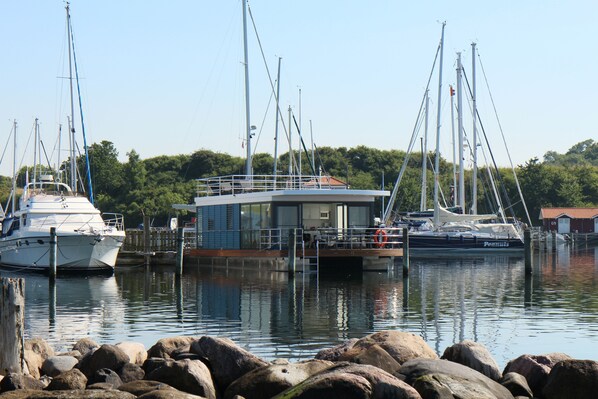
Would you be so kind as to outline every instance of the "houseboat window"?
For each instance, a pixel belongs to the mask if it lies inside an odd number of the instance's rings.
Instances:
[[[233,206],[232,204],[228,204],[227,206],[226,204],[226,229],[230,231],[231,230],[233,230],[233,216],[234,218],[233,211]]]
[[[245,204],[241,206],[241,232],[242,248],[259,248],[261,237],[261,230],[270,228],[271,224],[270,208],[270,204]]]
[[[277,222],[277,227],[282,228],[293,228],[298,227],[298,206],[279,206],[276,208]]]
[[[348,221],[349,227],[367,227],[371,225],[372,221],[370,221],[370,206],[349,206],[348,213]]]

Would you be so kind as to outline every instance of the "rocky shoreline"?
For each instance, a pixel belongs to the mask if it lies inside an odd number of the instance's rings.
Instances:
[[[25,341],[24,373],[5,372],[0,382],[0,398],[67,399],[71,398],[144,399],[260,399],[265,398],[288,399],[317,399],[321,398],[366,399],[398,398],[403,399],[483,399],[542,398],[549,399],[598,397],[598,361],[573,359],[562,353],[535,355],[526,354],[510,361],[502,372],[486,348],[480,343],[464,341],[447,348],[440,358],[419,336],[401,331],[387,330],[349,341],[337,346],[321,350],[314,359],[293,363],[283,359],[267,362],[238,346],[229,339],[209,336],[195,337],[183,336],[164,338],[148,349],[136,342],[100,345],[88,338],[80,339],[68,353],[56,353],[42,338]]]

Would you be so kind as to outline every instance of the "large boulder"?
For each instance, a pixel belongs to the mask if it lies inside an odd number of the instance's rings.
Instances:
[[[157,390],[162,390],[179,391],[164,382],[149,380],[138,380],[127,383],[122,384],[118,389],[122,391],[128,392],[136,396],[140,396],[146,393]]]
[[[72,369],[78,362],[77,358],[70,356],[50,356],[43,362],[41,370],[43,374],[52,377],[54,377],[62,373]]]
[[[136,397],[129,393],[116,390],[107,391],[101,390],[71,390],[43,391],[21,390],[7,393],[2,395],[2,399],[136,399]]]
[[[205,399],[205,398],[180,391],[175,389],[171,391],[162,390],[158,391],[152,391],[137,397],[143,399]]]
[[[174,357],[173,354],[180,352],[188,352],[191,344],[197,338],[188,336],[178,336],[174,337],[163,338],[157,341],[147,352],[147,358],[155,357],[168,359]]]
[[[252,370],[230,384],[224,394],[224,399],[231,399],[237,394],[247,399],[270,398],[283,391],[332,366],[332,362],[315,359],[297,363],[279,362],[256,369]]]
[[[118,373],[123,383],[126,383],[134,381],[143,379],[145,375],[145,371],[139,365],[131,363],[126,363],[121,369]]]
[[[343,343],[333,347],[320,350],[316,355],[315,359],[331,361],[335,362],[340,360],[340,357],[346,352],[353,347],[358,340],[357,338],[353,338],[348,340]]]
[[[341,353],[339,360],[359,363],[363,364],[365,363],[384,368],[387,372],[394,373],[400,365],[412,359],[420,358],[429,359],[438,359],[437,355],[433,349],[429,347],[421,337],[413,334],[394,330],[387,330],[365,336],[354,343],[352,347]],[[390,361],[391,357],[395,362]]]
[[[253,370],[267,365],[268,363],[237,345],[231,339],[205,336],[193,342],[191,346],[191,352],[206,358],[209,363],[215,383],[223,391],[235,380]]]
[[[177,361],[169,361],[162,366],[146,374],[146,379],[163,382],[179,390],[196,395],[202,396],[207,399],[216,399],[216,392],[210,371],[204,363],[198,360],[193,360],[186,359]]]
[[[533,393],[526,380],[525,377],[520,374],[514,372],[510,372],[502,376],[500,381],[501,385],[505,387],[516,397],[524,397],[531,398],[533,397]]]
[[[564,360],[557,363],[553,366],[543,390],[544,399],[592,398],[598,396],[598,362],[590,360]]]
[[[80,356],[85,356],[87,353],[92,352],[99,348],[101,346],[92,339],[88,337],[81,339],[75,343],[72,349],[73,351],[77,351],[82,355]]]
[[[25,389],[32,390],[41,390],[45,388],[45,384],[29,375],[25,375],[20,373],[8,373],[0,382],[0,392],[6,392],[16,390],[21,390]]]
[[[399,372],[405,378],[405,382],[413,386],[424,399],[433,398],[454,399],[514,399],[508,389],[477,371],[463,365],[446,360],[414,359],[403,364]]]
[[[30,375],[35,378],[40,378],[41,374],[41,370],[43,363],[47,358],[55,355],[53,348],[44,340],[40,338],[34,338],[32,339],[25,340],[24,349],[24,358]]]
[[[110,369],[104,368],[95,371],[94,373],[88,381],[89,385],[93,384],[102,383],[111,386],[111,388],[116,389],[123,383],[119,375],[114,371]]]
[[[142,365],[147,358],[147,351],[145,347],[142,343],[126,341],[116,344],[116,347],[120,349],[129,356],[130,362],[135,364]]]
[[[502,374],[495,360],[485,346],[479,343],[469,340],[465,340],[449,347],[445,350],[441,358],[461,364],[469,367],[480,372],[493,380],[498,381],[502,378]]]
[[[523,375],[526,379],[533,393],[537,396],[541,394],[553,366],[558,362],[562,360],[568,360],[572,358],[567,355],[562,353],[551,353],[543,355],[533,355],[525,354],[508,362],[502,373],[515,372]]]
[[[52,379],[52,380],[46,389],[51,391],[64,390],[81,390],[85,389],[88,381],[84,374],[78,369],[72,369],[59,375]]]
[[[414,388],[399,379],[376,367],[369,365],[363,365],[341,362],[276,395],[274,399],[328,399],[332,398],[355,399],[381,399],[385,398],[408,399],[422,399]]]
[[[90,357],[89,354],[81,359],[77,367],[89,378],[98,370],[105,368],[110,369],[114,371],[119,372],[124,365],[129,362],[129,356],[120,349],[114,345],[104,344],[92,353]]]

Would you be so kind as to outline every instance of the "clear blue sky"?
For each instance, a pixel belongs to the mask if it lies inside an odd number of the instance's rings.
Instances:
[[[286,117],[289,104],[300,117],[307,141],[312,120],[314,141],[320,146],[368,146],[406,150],[440,36],[441,21],[446,21],[444,76],[445,89],[455,81],[455,53],[462,50],[467,75],[471,76],[471,42],[476,41],[513,161],[518,165],[549,150],[564,152],[579,141],[598,137],[595,119],[597,81],[595,77],[598,51],[598,4],[594,0],[566,2],[550,0],[535,0],[496,2],[458,1],[275,1],[253,0],[250,4],[271,73],[275,75],[278,56],[282,57],[281,104]],[[112,0],[94,1],[72,0],[71,9],[81,81],[88,142],[112,141],[123,159],[132,148],[145,158],[163,154],[189,154],[202,148],[243,156],[244,126],[241,9],[241,0],[198,1]],[[53,148],[59,123],[66,124],[68,94],[66,84],[66,31],[64,1],[53,0],[0,1],[0,144],[3,149],[14,119],[18,121],[21,151],[37,116],[40,120],[42,136],[48,151]],[[250,34],[251,123],[261,128],[271,91],[254,34]],[[501,166],[508,164],[478,64],[478,105]],[[274,111],[271,106],[256,151],[273,153]],[[443,104],[442,153],[450,160],[450,106]],[[12,156],[7,154],[0,168],[0,174],[10,175]],[[430,116],[430,134],[435,133],[436,113]],[[436,77],[431,107],[436,110]],[[466,117],[466,130],[471,132],[470,118]],[[283,138],[281,152],[288,151]]]

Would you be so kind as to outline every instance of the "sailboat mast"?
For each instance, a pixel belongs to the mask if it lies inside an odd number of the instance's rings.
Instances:
[[[425,95],[425,117],[424,121],[425,123],[424,136],[422,139],[422,145],[421,149],[422,157],[422,162],[421,166],[422,170],[422,180],[420,204],[420,211],[425,211],[427,207],[427,151],[428,123],[429,109],[429,92],[430,91],[426,90]]]
[[[279,101],[280,97],[280,84],[281,62],[282,57],[279,57],[278,62],[277,82],[276,101],[276,111],[275,134],[275,145],[274,152],[273,175],[276,179],[277,171],[278,144],[279,117],[280,113]]]
[[[477,118],[476,95],[476,83],[475,64],[476,44],[475,42],[471,44],[472,48],[472,96],[473,118],[473,165],[472,188],[472,214],[477,214],[477,175],[478,171],[477,158]]]
[[[451,115],[452,144],[453,146],[453,189],[452,194],[453,198],[452,205],[455,206],[457,205],[457,174],[456,167],[457,169],[456,162],[456,149],[455,147],[456,143],[455,136],[454,113],[454,90],[451,84],[450,89]]]
[[[288,122],[289,130],[288,134],[289,154],[289,163],[288,172],[289,176],[293,176],[293,161],[294,157],[292,145],[292,110],[290,105],[289,104],[288,113],[288,118],[289,118]]]
[[[33,182],[34,184],[37,180],[37,176],[38,156],[38,152],[40,151],[39,146],[40,139],[39,136],[39,129],[38,118],[35,119],[34,134],[34,154],[33,175]]]
[[[13,218],[16,210],[16,192],[17,170],[17,123],[14,119],[13,132],[14,136],[13,137],[13,171],[12,192],[12,196],[11,207]]]
[[[247,32],[247,19],[246,14],[247,0],[242,0],[243,12],[243,19],[244,61],[245,83],[245,92],[246,124],[246,148],[247,152],[246,159],[246,175],[250,177],[253,173],[252,168],[251,135],[250,112],[249,80],[248,55]]]
[[[457,55],[457,109],[458,131],[459,155],[459,173],[458,202],[464,213],[465,211],[465,200],[464,177],[464,166],[463,147],[464,143],[463,136],[462,104],[462,70],[461,55],[460,51]]]
[[[75,147],[75,136],[74,113],[74,103],[73,84],[72,61],[72,38],[70,14],[70,4],[67,2],[66,8],[67,18],[68,49],[69,63],[69,73],[70,95],[71,118],[70,123],[70,129],[71,137],[70,141],[71,145],[70,152],[71,189],[75,192],[77,192],[76,154]]]
[[[444,33],[446,22],[443,22],[440,46],[439,71],[439,80],[437,112],[437,121],[436,144],[436,149],[434,171],[434,211],[434,225],[437,226],[439,221],[439,169],[440,147],[440,138],[441,116],[442,85],[443,50],[444,40]]]

